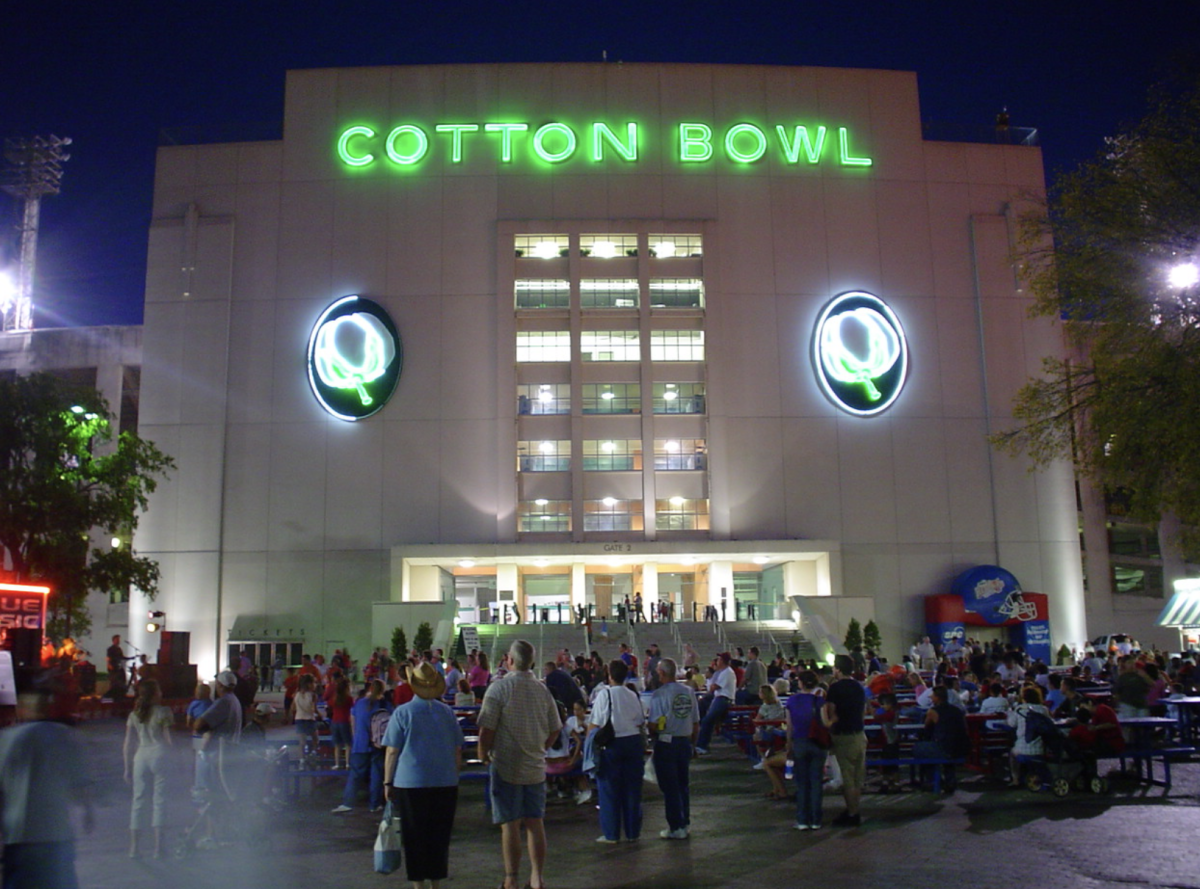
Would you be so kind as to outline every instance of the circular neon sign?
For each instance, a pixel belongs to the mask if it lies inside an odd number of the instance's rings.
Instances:
[[[390,398],[398,382],[403,362],[403,352],[397,329],[385,309],[371,300],[354,295],[341,298],[325,309],[315,323],[309,338],[307,357],[307,369],[310,385],[319,403],[338,420],[354,421],[368,417],[380,410]]]
[[[903,328],[894,312],[878,297],[866,292],[854,291],[841,294],[824,307],[815,326],[812,347],[813,362],[822,391],[838,408],[858,416],[873,416],[887,409],[898,397],[905,383],[908,367],[908,347]]]

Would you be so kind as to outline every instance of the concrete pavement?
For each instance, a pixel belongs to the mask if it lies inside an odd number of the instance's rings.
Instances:
[[[546,818],[550,849],[546,883],[553,889],[724,887],[783,887],[940,889],[967,881],[976,887],[1200,887],[1193,839],[1200,834],[1200,765],[1176,765],[1172,791],[1120,783],[1109,796],[1072,793],[1065,799],[1003,788],[999,782],[968,775],[952,797],[915,793],[865,796],[862,828],[793,831],[794,805],[763,800],[767,780],[727,744],[717,743],[712,755],[693,763],[692,837],[686,841],[661,841],[657,833],[665,824],[658,788],[646,786],[644,835],[638,844],[596,845],[600,833],[595,805],[552,799]],[[344,816],[329,813],[340,800],[341,780],[318,785],[270,819],[268,836],[179,860],[128,859],[129,790],[121,779],[121,723],[101,719],[80,727],[98,782],[97,828],[79,839],[79,871],[84,889],[185,889],[281,886],[315,889],[408,884],[401,872],[387,876],[373,874],[371,849],[378,819],[363,808]],[[480,783],[462,785],[447,887],[496,887],[501,880],[499,833],[483,808]],[[188,738],[178,735],[178,775],[171,808],[172,842],[192,819]],[[826,795],[826,824],[843,809],[839,794]]]

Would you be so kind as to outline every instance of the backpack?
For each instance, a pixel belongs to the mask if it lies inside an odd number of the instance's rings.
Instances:
[[[386,708],[380,707],[371,714],[369,725],[370,740],[373,747],[378,748],[384,748],[383,740],[390,720],[391,714]]]

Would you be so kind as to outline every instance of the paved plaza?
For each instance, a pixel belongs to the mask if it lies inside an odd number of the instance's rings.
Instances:
[[[637,844],[597,845],[600,832],[595,806],[552,799],[546,816],[550,850],[546,884],[553,889],[740,887],[753,888],[803,886],[908,889],[968,884],[977,887],[1200,887],[1195,839],[1200,835],[1200,765],[1176,765],[1171,791],[1120,782],[1109,796],[1073,793],[1064,799],[1001,787],[997,781],[966,775],[955,795],[938,798],[927,792],[865,796],[862,828],[793,831],[793,804],[764,801],[767,780],[727,743],[693,766],[692,837],[686,841],[661,841],[657,833],[666,824],[658,788],[646,786],[644,837]],[[129,791],[121,779],[121,723],[107,718],[80,727],[98,780],[97,827],[79,841],[79,868],[83,889],[191,889],[197,887],[279,886],[312,889],[409,885],[401,872],[386,876],[372,872],[372,842],[378,819],[363,808],[345,816],[329,813],[340,800],[341,780],[320,784],[270,819],[269,835],[213,851],[201,851],[184,860],[128,859]],[[495,888],[501,881],[499,834],[484,810],[481,784],[463,783],[451,852],[450,887]],[[186,735],[177,737],[178,777],[171,811],[172,841],[189,821],[190,750]],[[826,824],[842,810],[840,794],[826,795]]]

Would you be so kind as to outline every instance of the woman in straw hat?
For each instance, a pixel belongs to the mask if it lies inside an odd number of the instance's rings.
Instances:
[[[446,689],[445,681],[431,664],[422,663],[411,671],[409,682],[415,698],[394,710],[384,737],[386,751],[384,781],[388,795],[401,819],[402,841],[407,877],[417,887],[431,886],[435,889],[448,874],[449,846],[456,808],[463,735],[451,708],[440,700]]]

